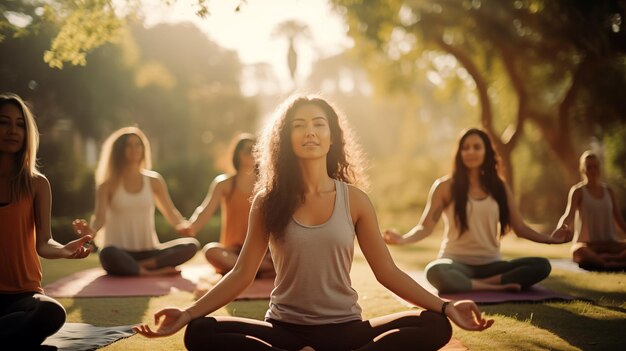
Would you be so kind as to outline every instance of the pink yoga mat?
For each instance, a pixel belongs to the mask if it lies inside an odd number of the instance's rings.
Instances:
[[[447,294],[438,294],[438,292],[427,280],[423,271],[412,271],[407,273],[424,288],[432,293],[445,299],[456,300],[470,299],[477,303],[488,304],[508,302],[535,302],[551,300],[574,300],[573,296],[564,293],[556,292],[539,285],[535,285],[529,289],[518,292],[486,291],[474,291],[465,293]],[[408,306],[412,305],[396,296],[401,303]]]
[[[100,268],[89,269],[75,273],[49,284],[44,287],[45,293],[52,297],[109,297],[132,296],[161,296],[176,291],[182,291],[195,292],[198,282],[215,274],[214,269],[209,264],[181,265],[181,274],[150,277],[119,277],[107,275],[105,271]],[[268,299],[274,286],[273,279],[258,279],[245,291],[237,299]]]

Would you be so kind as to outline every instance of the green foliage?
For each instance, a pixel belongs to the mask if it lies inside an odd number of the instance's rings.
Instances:
[[[626,217],[626,124],[623,124],[613,129],[611,133],[606,136],[604,140],[605,148],[605,167],[606,177],[610,187],[613,189],[616,195],[618,206],[621,206],[622,215]]]

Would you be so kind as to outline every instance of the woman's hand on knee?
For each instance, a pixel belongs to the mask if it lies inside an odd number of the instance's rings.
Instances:
[[[188,311],[177,308],[166,308],[154,314],[156,330],[152,330],[148,324],[142,324],[132,327],[134,331],[147,337],[159,337],[171,335],[177,332],[190,322],[192,318]]]
[[[476,304],[470,300],[461,300],[459,301],[452,301],[445,310],[446,316],[450,318],[450,320],[463,329],[473,331],[481,331],[490,327],[494,323],[494,319],[485,319]]]

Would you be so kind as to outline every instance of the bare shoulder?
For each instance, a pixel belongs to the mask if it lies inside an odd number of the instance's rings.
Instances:
[[[583,182],[579,182],[571,187],[570,191],[574,192],[577,191],[581,191],[581,190],[586,184]]]
[[[363,190],[353,185],[348,184],[348,194],[351,211],[355,211],[359,212],[363,209],[372,207],[373,206],[369,197]]]
[[[217,184],[224,183],[229,183],[233,181],[234,175],[224,174],[220,174],[214,178],[213,182]]]
[[[141,174],[147,177],[152,181],[158,181],[163,179],[163,178],[158,172],[151,170],[147,170],[145,169],[141,171]]]
[[[216,176],[213,181],[213,186],[218,187],[226,187],[231,186],[234,180],[234,175],[223,174],[219,174],[221,175]]]
[[[437,179],[433,184],[432,188],[436,190],[445,191],[450,191],[452,183],[452,179],[451,176],[447,175]]]
[[[50,189],[50,185],[49,181],[45,175],[38,173],[33,177],[32,182],[34,190],[38,193],[42,191],[49,191]]]

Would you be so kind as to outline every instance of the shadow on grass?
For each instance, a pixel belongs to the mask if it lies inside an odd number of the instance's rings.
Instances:
[[[552,275],[541,284],[553,290],[566,293],[579,298],[589,300],[596,304],[619,312],[626,313],[625,309],[618,307],[618,305],[626,302],[626,292],[622,291],[615,291],[615,289],[623,289],[623,285],[620,286],[619,280],[614,287],[609,286],[603,289],[598,286],[592,288],[581,286],[576,281],[587,280],[600,282],[608,279],[622,279],[626,280],[626,275],[619,273],[568,273],[563,275]]]
[[[572,303],[546,304],[512,304],[485,306],[481,307],[485,312],[503,315],[548,331],[561,338],[571,345],[582,350],[623,350],[623,333],[626,328],[626,315],[609,318],[601,311],[605,307],[591,305],[582,314],[572,310],[581,307],[576,304],[581,302]],[[597,319],[593,316],[605,316]]]

